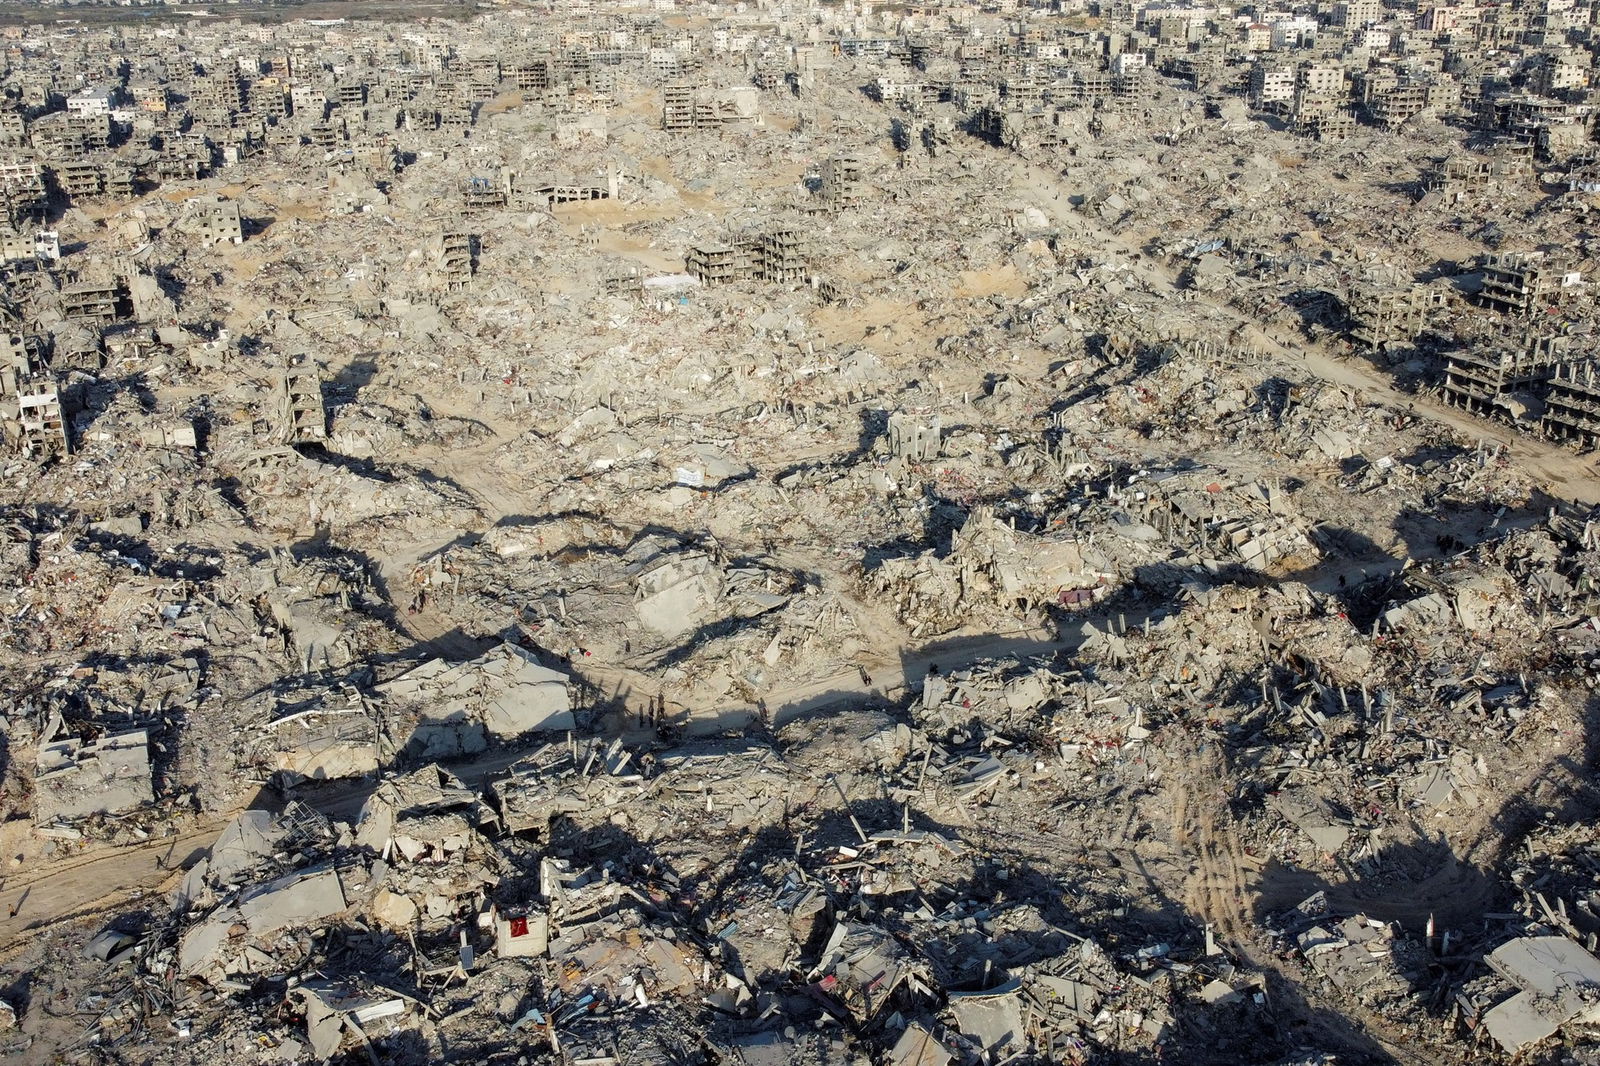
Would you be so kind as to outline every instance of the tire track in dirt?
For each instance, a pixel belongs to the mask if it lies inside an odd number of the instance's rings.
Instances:
[[[1219,804],[1209,794],[1215,783],[1224,780],[1219,751],[1214,743],[1197,747],[1184,746],[1174,755],[1169,764],[1174,847],[1192,863],[1193,870],[1183,890],[1182,904],[1229,940],[1237,951],[1246,956],[1252,928],[1246,902],[1248,883],[1235,835],[1227,831],[1227,815],[1223,812],[1219,831]]]
[[[1384,1019],[1356,1002],[1328,1002],[1313,988],[1288,973],[1267,953],[1254,950],[1255,927],[1250,912],[1253,892],[1252,879],[1231,829],[1231,816],[1225,811],[1218,785],[1226,779],[1222,756],[1215,743],[1180,747],[1171,757],[1167,779],[1171,792],[1174,849],[1195,863],[1180,901],[1195,916],[1210,926],[1235,960],[1265,976],[1284,1025],[1291,1017],[1322,1037],[1331,1048],[1349,1049],[1356,1061],[1368,1060],[1377,1048],[1400,1064],[1423,1066],[1424,1060],[1404,1048],[1404,1034],[1389,1031]]]
[[[121,847],[113,851],[95,853],[64,865],[57,865],[29,879],[7,878],[0,892],[6,905],[0,909],[0,956],[8,955],[27,944],[33,933],[96,913],[111,917],[112,901],[120,902],[145,891],[158,889],[198,849],[209,847],[229,820],[216,817],[174,836]]]

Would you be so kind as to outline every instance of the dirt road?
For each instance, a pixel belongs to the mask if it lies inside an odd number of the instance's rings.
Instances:
[[[1171,793],[1173,846],[1194,864],[1183,902],[1190,912],[1215,928],[1219,940],[1230,942],[1230,950],[1243,950],[1251,934],[1250,881],[1236,835],[1226,831],[1226,802],[1216,786],[1226,779],[1219,744],[1212,742],[1179,749],[1179,753],[1168,760],[1164,781]]]
[[[91,917],[109,919],[129,908],[142,894],[175,888],[179,871],[211,846],[228,818],[208,818],[172,836],[120,848],[99,850],[75,859],[64,860],[43,869],[14,875],[0,883],[0,958],[25,945],[32,932],[65,921]]]

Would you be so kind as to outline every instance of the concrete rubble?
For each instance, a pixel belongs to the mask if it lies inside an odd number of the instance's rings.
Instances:
[[[1296,6],[818,1],[172,6],[0,5],[0,1056],[25,1062],[886,1066],[1600,1063],[1600,520],[1597,11],[1553,0]]]
[[[533,654],[514,644],[505,643],[463,664],[433,659],[377,687],[390,721],[407,726],[418,756],[432,758],[483,751],[491,738],[514,739],[528,732],[571,729],[576,724],[571,711],[567,676],[541,665]]]

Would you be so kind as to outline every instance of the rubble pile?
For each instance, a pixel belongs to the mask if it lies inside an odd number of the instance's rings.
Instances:
[[[490,1063],[953,1066],[1048,1063],[1596,1062],[1597,556],[1594,12],[1539,0],[1402,9],[1354,0],[1308,8],[676,3],[285,12],[248,0],[218,16],[132,4],[8,12],[0,76],[0,492],[0,1053],[28,1061]]]

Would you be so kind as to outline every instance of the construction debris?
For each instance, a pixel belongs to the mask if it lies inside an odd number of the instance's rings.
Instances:
[[[1,1055],[27,1062],[679,1063],[709,1066],[1600,1062],[1600,850],[1594,788],[1600,679],[1595,18],[1571,4],[1175,8],[1087,4],[651,3],[286,11],[246,1],[215,13],[134,2],[7,12],[0,128],[0,833]]]

